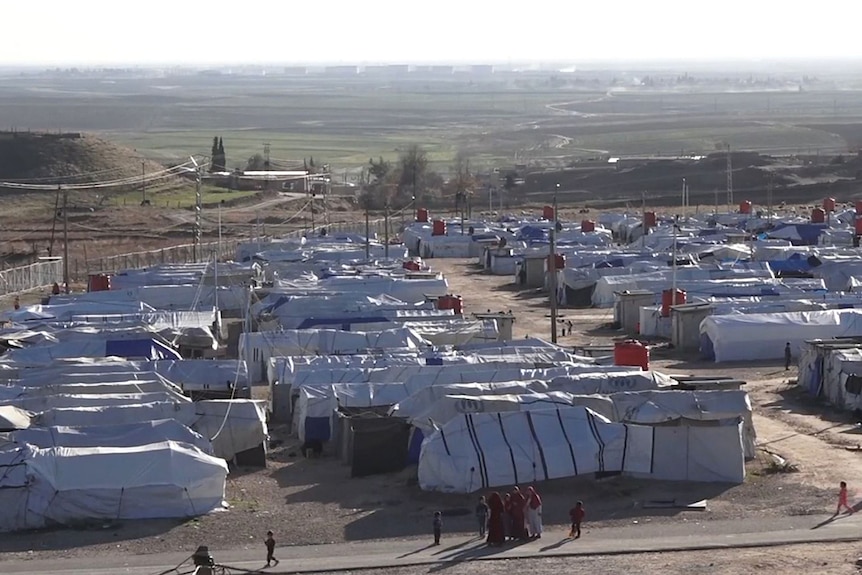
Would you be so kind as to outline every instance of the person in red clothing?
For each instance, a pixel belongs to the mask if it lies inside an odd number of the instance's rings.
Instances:
[[[835,513],[836,517],[841,511],[842,507],[846,509],[849,514],[853,514],[854,510],[848,503],[848,494],[847,485],[845,481],[841,481],[840,484],[839,496],[837,508]]]
[[[488,517],[487,543],[492,546],[498,546],[503,544],[505,540],[504,509],[503,500],[498,492],[492,492],[488,499],[489,516]]]
[[[511,506],[510,510],[512,521],[512,538],[516,540],[526,540],[528,537],[526,526],[525,509],[527,505],[527,500],[521,492],[518,486],[514,486],[511,496]]]
[[[574,507],[570,510],[569,514],[571,519],[572,526],[568,537],[578,539],[581,535],[581,525],[585,517],[585,510],[582,501],[577,501]]]

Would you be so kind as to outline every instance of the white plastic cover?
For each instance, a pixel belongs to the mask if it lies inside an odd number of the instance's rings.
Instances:
[[[419,484],[423,490],[462,493],[469,493],[486,488],[603,472],[649,473],[652,466],[652,429],[641,426],[612,423],[584,407],[564,408],[522,412],[466,414],[449,422],[424,442],[418,468]]]

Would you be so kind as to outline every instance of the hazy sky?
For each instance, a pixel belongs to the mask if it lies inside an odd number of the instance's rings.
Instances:
[[[151,0],[133,3],[116,0],[16,0],[2,2],[3,27],[0,36],[0,65],[89,64],[328,62],[491,62],[686,59],[813,59],[862,57],[862,41],[858,41],[862,2],[850,0],[818,2],[791,0],[728,0],[707,2],[672,0],[535,0],[499,2],[484,0],[261,0],[234,2],[187,0]]]

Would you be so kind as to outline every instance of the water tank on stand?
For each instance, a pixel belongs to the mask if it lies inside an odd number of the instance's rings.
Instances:
[[[446,221],[438,219],[437,220],[433,220],[432,225],[432,236],[446,236]]]
[[[553,206],[546,205],[543,208],[542,216],[544,220],[553,221],[555,218],[555,212]]]
[[[820,208],[814,208],[811,213],[811,223],[824,223],[825,221],[826,212]]]
[[[581,223],[581,233],[595,232],[595,222],[591,220],[583,220]]]
[[[88,279],[88,285],[87,292],[108,291],[111,289],[111,275],[100,273],[95,273],[93,274],[89,274]]]
[[[675,295],[673,289],[666,289],[662,291],[661,314],[662,317],[669,317],[670,313],[670,309],[672,306],[685,304],[687,300],[687,295],[685,291],[677,289]]]
[[[416,211],[416,221],[418,222],[427,223],[429,214],[427,208],[418,208]]]
[[[751,214],[752,210],[752,201],[744,200],[739,205],[739,214]]]
[[[635,340],[616,341],[614,348],[614,364],[618,366],[628,366],[639,367],[643,370],[649,370],[649,349],[639,341]]]
[[[554,270],[560,270],[565,269],[566,259],[564,254],[554,254]],[[552,269],[551,268],[551,257],[549,254],[548,259],[548,270]]]
[[[824,212],[830,213],[835,211],[836,203],[836,199],[829,197],[823,199],[822,205]]]
[[[437,308],[440,310],[444,310],[451,309],[455,315],[462,315],[463,311],[463,301],[460,295],[442,295],[437,300]]]
[[[655,228],[657,224],[657,219],[655,211],[648,211],[644,213],[644,224],[646,228]]]

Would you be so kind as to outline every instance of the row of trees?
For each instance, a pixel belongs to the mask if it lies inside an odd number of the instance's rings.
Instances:
[[[395,208],[402,208],[414,201],[425,205],[454,202],[456,210],[468,204],[473,190],[477,187],[478,181],[471,171],[469,159],[465,153],[461,152],[456,155],[453,167],[454,176],[447,181],[429,168],[428,153],[418,145],[410,145],[400,153],[396,161],[391,162],[382,158],[370,159],[364,171],[363,183],[364,193],[364,202],[371,208],[379,209],[386,205]]]

